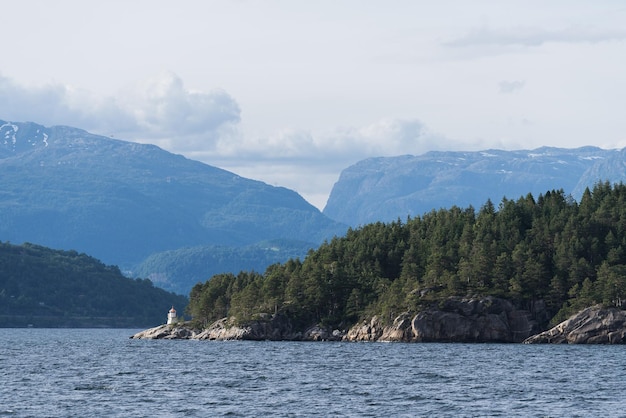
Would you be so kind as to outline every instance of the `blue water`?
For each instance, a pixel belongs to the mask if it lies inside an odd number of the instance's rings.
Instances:
[[[0,416],[71,417],[108,416],[118,417],[191,416],[387,416],[626,416],[624,377],[626,373],[626,346],[562,346],[483,344],[424,344],[177,341],[128,339],[136,330],[24,329],[0,329]]]

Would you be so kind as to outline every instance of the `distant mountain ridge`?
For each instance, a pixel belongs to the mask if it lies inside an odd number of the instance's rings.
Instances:
[[[575,149],[544,147],[531,150],[508,151],[492,150],[473,152],[430,152],[417,156],[380,157],[363,160],[343,170],[332,190],[323,213],[335,220],[354,226],[380,221],[390,221],[409,216],[420,216],[434,209],[448,208],[454,205],[464,207],[471,205],[478,207],[490,198],[496,206],[504,198],[515,199],[530,193],[536,196],[549,190],[560,189],[578,199],[586,187],[590,187],[600,181],[620,182],[626,180],[626,150],[606,150],[589,146]]]
[[[198,283],[204,282],[216,274],[229,272],[252,271],[262,272],[270,265],[292,259],[304,259],[307,254],[314,246],[310,243],[285,240],[271,240],[235,248],[215,245],[177,249],[153,254],[145,259],[133,272],[136,276],[150,279],[157,286],[179,294],[188,294],[193,286]]]
[[[264,240],[285,239],[310,242],[314,246],[345,231],[346,226],[327,218],[294,191],[241,177],[233,173],[165,151],[156,146],[129,142],[91,134],[83,130],[64,126],[46,127],[33,123],[8,122],[0,120],[0,240],[17,243],[30,242],[55,248],[84,252],[111,264],[123,267],[137,264],[152,254],[186,247],[220,245],[233,247],[250,245]]]

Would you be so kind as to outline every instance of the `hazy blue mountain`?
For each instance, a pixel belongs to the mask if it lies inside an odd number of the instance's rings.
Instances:
[[[123,141],[95,135],[76,128],[61,126],[47,128],[33,123],[12,123],[0,121],[0,240],[17,243],[31,242],[50,247],[84,252],[106,262],[126,268],[137,264],[152,254],[181,248],[213,245],[239,247],[274,239],[305,241],[316,245],[335,235],[343,235],[346,227],[326,217],[294,191],[241,177],[233,173],[173,154],[154,146]]]
[[[145,260],[133,271],[133,275],[150,279],[154,284],[164,289],[181,294],[187,295],[195,284],[206,281],[212,276],[220,273],[229,272],[236,274],[242,271],[249,271],[264,272],[269,265],[297,258],[302,260],[313,247],[317,247],[310,243],[288,240],[272,240],[241,247],[211,246],[204,246],[178,249],[153,254]]]
[[[489,199],[497,206],[503,197],[513,200],[530,193],[536,196],[549,190],[560,189],[578,199],[587,186],[592,186],[599,181],[619,182],[626,180],[626,150],[605,150],[594,147],[567,149],[543,147],[533,150],[508,151],[492,150],[477,152],[431,152],[418,156],[404,156],[366,159],[344,170],[333,188],[323,213],[335,220],[354,226],[377,221],[388,221],[421,215],[434,209],[473,205],[478,208]]]

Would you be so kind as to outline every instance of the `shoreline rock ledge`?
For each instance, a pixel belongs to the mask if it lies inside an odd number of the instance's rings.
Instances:
[[[541,331],[540,324],[547,321],[544,301],[536,301],[529,310],[519,309],[507,300],[492,297],[476,298],[457,298],[451,297],[439,304],[417,313],[406,312],[396,317],[392,324],[387,324],[376,316],[347,330],[332,330],[319,325],[314,325],[303,330],[294,328],[288,319],[279,315],[269,316],[238,326],[231,320],[225,318],[215,322],[205,329],[193,329],[189,323],[181,323],[173,325],[163,325],[140,332],[132,336],[133,339],[184,339],[207,340],[263,340],[286,341],[411,342],[479,342],[518,343]]]
[[[548,330],[528,338],[523,342],[526,344],[626,344],[626,311],[618,308],[604,308],[600,305],[596,305],[585,309],[575,314],[565,321]]]
[[[336,330],[332,331],[319,326],[312,326],[303,331],[294,330],[289,321],[279,316],[275,316],[253,321],[238,327],[228,317],[217,321],[204,329],[194,329],[189,322],[185,322],[171,325],[162,325],[139,332],[129,338],[133,339],[182,339],[226,341],[233,340],[261,340],[284,341],[340,341],[346,333]]]
[[[493,297],[475,298],[466,298],[450,297],[438,305],[416,313],[404,313],[395,318],[393,324],[385,326],[376,315],[368,322],[356,325],[348,331],[343,341],[396,342],[447,342],[470,343],[519,343],[540,331],[540,324],[547,321],[544,301],[536,301],[530,310],[518,309],[508,300]]]

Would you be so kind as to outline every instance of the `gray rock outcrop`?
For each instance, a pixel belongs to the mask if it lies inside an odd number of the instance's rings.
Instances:
[[[368,321],[355,325],[346,333],[316,325],[303,330],[295,329],[288,319],[279,315],[261,317],[244,325],[239,325],[227,318],[215,322],[205,329],[201,330],[194,329],[187,323],[172,325],[164,325],[143,331],[131,337],[137,339],[186,339],[209,340],[258,340],[325,341],[436,342],[521,342],[540,331],[540,323],[546,322],[545,306],[542,301],[535,302],[529,311],[518,309],[510,301],[492,297],[482,298],[449,298],[439,304],[416,314],[407,312],[397,316],[391,325],[385,325],[381,318],[375,316]]]
[[[383,326],[378,317],[373,317],[370,321],[354,326],[343,339],[348,341],[429,342],[520,342],[540,330],[539,323],[545,316],[545,307],[542,302],[536,302],[531,310],[520,310],[507,300],[490,297],[472,299],[450,298],[444,301],[440,306],[427,309],[412,316],[408,313],[400,314],[390,326]]]
[[[290,321],[282,316],[269,316],[241,325],[235,323],[229,318],[224,318],[213,323],[208,327],[202,330],[194,329],[188,322],[175,325],[163,325],[139,332],[130,338],[135,339],[184,339],[225,341],[230,340],[266,340],[279,341],[283,340],[300,341],[340,341],[345,333],[338,330],[331,330],[318,325],[310,327],[304,331],[294,330]]]
[[[355,342],[368,341],[377,341],[382,335],[384,327],[378,317],[374,316],[369,322],[364,321],[363,323],[353,326],[348,332],[343,340]]]
[[[196,338],[202,340],[285,340],[298,339],[299,335],[293,331],[291,323],[283,317],[277,316],[269,317],[249,322],[243,325],[237,325],[231,319],[227,318],[214,322],[211,326],[201,332]]]
[[[562,344],[626,344],[626,311],[616,308],[604,308],[598,305],[584,309],[565,321],[546,331],[530,337],[525,340],[524,343],[531,344],[543,343]]]
[[[190,327],[185,323],[181,323],[176,325],[162,325],[139,332],[130,337],[132,339],[191,339],[196,337],[199,331]]]

